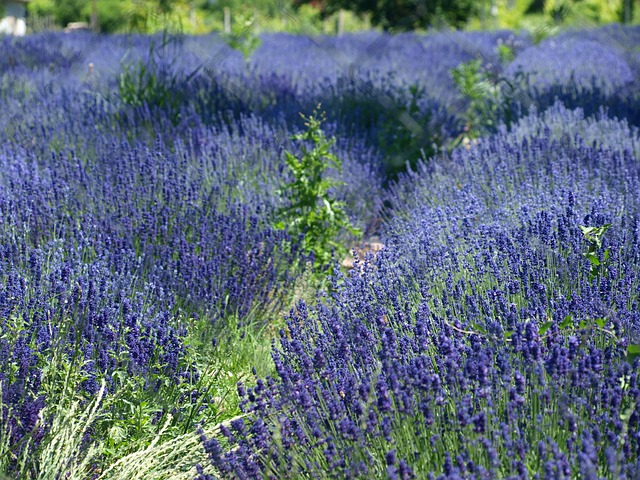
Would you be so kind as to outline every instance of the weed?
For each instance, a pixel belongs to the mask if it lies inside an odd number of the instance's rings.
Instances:
[[[180,107],[184,99],[181,92],[184,88],[196,75],[200,71],[200,66],[184,77],[176,73],[172,62],[163,58],[169,42],[169,38],[165,35],[159,46],[152,42],[146,60],[140,60],[129,62],[125,60],[122,65],[121,72],[118,78],[118,92],[120,100],[125,104],[134,107],[148,106],[149,108],[166,110],[174,124],[180,119]]]
[[[487,68],[480,59],[474,59],[451,70],[451,74],[455,85],[464,98],[468,100],[468,106],[464,114],[465,130],[453,143],[453,147],[484,135],[494,133],[502,122],[509,125],[517,119],[513,111],[513,105],[521,93],[527,91],[528,77],[521,71],[517,72],[513,78],[508,78]],[[502,44],[497,52],[504,63],[508,61],[514,56],[511,48]]]
[[[602,238],[612,225],[610,224],[605,224],[599,227],[595,227],[579,226],[585,238],[589,243],[588,250],[582,254],[590,261],[589,281],[592,283],[598,277],[604,274],[607,262],[610,256],[610,252],[608,248],[604,250],[601,257],[597,254],[602,247]]]
[[[253,18],[246,18],[240,15],[239,20],[240,26],[232,28],[232,33],[223,35],[223,39],[229,47],[240,52],[243,56],[244,60],[248,63],[252,54],[262,43],[260,39],[255,33],[254,26],[255,22]]]
[[[302,116],[305,121],[306,131],[292,136],[294,140],[301,142],[302,158],[297,158],[293,153],[286,151],[286,162],[294,178],[292,182],[285,185],[280,189],[280,193],[288,204],[279,209],[277,222],[274,226],[279,229],[286,229],[293,239],[302,236],[303,249],[307,253],[313,253],[315,259],[314,268],[318,274],[327,270],[332,271],[332,264],[336,257],[343,258],[349,250],[339,239],[339,235],[345,231],[360,237],[361,231],[352,225],[346,212],[344,203],[334,198],[331,191],[342,183],[324,174],[329,167],[334,168],[339,175],[341,171],[341,162],[330,150],[336,139],[327,139],[320,128],[325,116],[318,117],[318,109],[309,117]],[[306,148],[308,144],[312,145],[311,149]]]

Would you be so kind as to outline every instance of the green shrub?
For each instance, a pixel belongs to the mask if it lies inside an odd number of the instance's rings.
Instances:
[[[330,166],[339,174],[341,170],[341,161],[329,151],[336,139],[327,139],[320,127],[325,117],[318,118],[317,109],[310,117],[303,116],[307,130],[291,137],[301,143],[302,157],[298,158],[290,152],[285,152],[287,165],[294,178],[292,182],[283,186],[280,191],[286,202],[285,206],[279,209],[276,229],[286,229],[294,239],[302,236],[303,249],[307,253],[313,253],[315,260],[314,267],[317,273],[333,270],[332,264],[336,257],[343,258],[349,249],[339,241],[339,235],[347,231],[356,236],[360,236],[361,232],[351,224],[345,209],[345,204],[332,196],[332,190],[342,183],[329,177],[325,173]]]
[[[260,45],[262,43],[260,39],[255,33],[254,22],[255,24],[254,18],[246,18],[240,15],[239,18],[239,26],[234,26],[232,29],[232,33],[223,35],[222,37],[229,47],[242,53],[246,63],[248,63],[252,54]]]
[[[468,102],[468,106],[464,115],[465,126],[464,133],[453,143],[454,147],[461,143],[495,132],[502,122],[509,126],[515,119],[513,106],[527,90],[528,77],[521,71],[517,72],[513,78],[508,78],[501,74],[490,71],[480,59],[474,59],[451,70],[451,74],[454,82],[459,91]],[[504,65],[514,58],[513,53],[508,46],[500,45],[497,52]]]

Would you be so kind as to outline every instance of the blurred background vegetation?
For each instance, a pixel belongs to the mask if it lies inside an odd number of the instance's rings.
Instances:
[[[272,31],[336,34],[374,28],[391,31],[424,30],[431,28],[536,30],[546,28],[598,25],[611,22],[640,23],[640,0],[354,0],[258,0],[251,2],[236,0],[31,0],[28,4],[28,23],[31,30],[61,29],[73,24],[72,28],[89,28],[106,33],[151,33],[166,29],[191,34],[200,34],[215,31],[232,31],[247,25],[256,33]]]

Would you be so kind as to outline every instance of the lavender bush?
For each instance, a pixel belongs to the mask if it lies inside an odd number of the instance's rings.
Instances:
[[[339,279],[334,293],[311,306],[301,303],[293,310],[274,356],[278,375],[238,389],[248,418],[233,422],[223,435],[233,449],[225,453],[215,438],[204,443],[217,469],[233,478],[314,478],[328,474],[340,478],[576,478],[634,478],[638,473],[637,365],[627,347],[638,342],[637,233],[638,132],[609,119],[583,120],[578,113],[556,107],[553,113],[525,118],[511,133],[504,132],[468,150],[464,149],[403,179],[414,200],[398,195],[396,220],[389,227],[385,248],[377,258],[364,260],[363,273]],[[594,282],[589,278],[588,245],[579,225],[599,225],[612,223],[603,241],[612,256]],[[622,143],[609,143],[603,131],[625,139]]]
[[[640,93],[637,79],[640,72],[640,58],[637,53],[638,37],[636,27],[624,28],[619,26],[598,29],[591,31],[570,31],[547,39],[538,45],[530,47],[517,56],[505,70],[505,75],[509,78],[520,72],[526,74],[529,81],[520,95],[526,99],[521,102],[520,108],[534,105],[540,110],[544,110],[560,99],[568,108],[580,108],[590,115],[596,115],[601,108],[606,108],[612,117],[625,118],[633,125],[640,126],[640,115],[637,108]]]
[[[0,41],[0,473],[15,478],[130,478],[131,467],[150,478],[328,478],[635,478],[638,474],[638,234],[638,62],[636,29],[619,27],[579,34],[568,32],[534,47],[528,37],[509,33],[432,32],[424,36],[365,33],[340,38],[265,34],[249,62],[217,36],[113,36],[45,34]],[[280,190],[295,179],[287,168],[285,151],[300,159],[301,147],[290,139],[305,129],[299,113],[309,115],[319,102],[328,116],[323,126],[340,169],[326,169],[330,195],[369,242],[381,235],[384,251],[359,259],[349,275],[336,266],[321,290],[309,277],[313,259],[299,238],[273,228],[286,205]],[[451,150],[469,118],[469,100],[457,90],[450,70],[471,60],[499,78],[530,68],[527,84],[502,102],[486,131],[496,132]],[[355,247],[349,235],[336,235],[341,247]],[[589,51],[606,63],[606,72],[583,53]],[[584,60],[567,69],[561,55]],[[507,47],[513,62],[506,66],[500,58]],[[52,460],[51,454],[73,451],[73,455]],[[204,442],[195,447],[200,427]]]

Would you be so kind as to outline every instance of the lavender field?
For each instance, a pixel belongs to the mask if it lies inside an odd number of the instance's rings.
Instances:
[[[535,43],[531,37],[506,31],[386,35],[370,32],[341,37],[264,34],[256,51],[245,57],[217,36],[110,36],[52,33],[0,40],[0,479],[499,479],[640,479],[640,28],[611,26],[589,31],[567,31]]]

